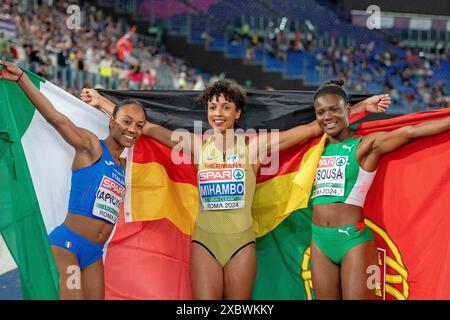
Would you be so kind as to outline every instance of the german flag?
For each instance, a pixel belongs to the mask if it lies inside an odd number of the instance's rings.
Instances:
[[[128,159],[127,170],[127,192],[124,209],[124,218],[120,219],[114,235],[108,246],[105,269],[107,294],[107,298],[143,299],[190,299],[189,264],[190,243],[199,204],[196,170],[193,164],[174,164],[171,160],[172,150],[147,137],[142,137],[136,143]],[[274,175],[258,175],[252,211],[256,236],[260,237],[270,232],[282,222],[291,212],[307,206],[309,193],[314,177],[315,169],[323,149],[325,138],[321,137],[280,152],[280,168]],[[300,187],[292,181],[298,176],[303,177],[304,185]],[[139,290],[144,278],[148,283],[147,292]],[[128,275],[124,275],[123,270],[129,270]],[[307,170],[298,170],[303,167],[311,168]],[[121,274],[120,278],[112,274]]]
[[[171,221],[182,233],[191,236],[193,231],[199,201],[197,185],[196,169],[193,164],[174,164],[171,159],[172,150],[147,137],[142,137],[135,145],[127,170],[127,198],[125,202],[125,222],[158,220],[164,218]],[[258,174],[256,189],[252,209],[255,231],[258,238],[273,230],[289,213],[301,208],[307,207],[309,192],[313,182],[315,169],[323,149],[325,137],[320,137],[280,152],[280,166],[277,172],[271,175]],[[292,181],[297,178],[301,180],[302,187]],[[299,170],[305,167],[309,170]]]

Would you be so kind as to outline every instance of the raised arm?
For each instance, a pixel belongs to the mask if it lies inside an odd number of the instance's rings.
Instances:
[[[300,125],[285,131],[279,132],[279,150],[283,150],[288,148],[294,145],[306,140],[311,139],[323,133],[323,132],[316,120],[315,120],[305,125]],[[277,140],[272,141],[271,137],[269,137],[271,149],[275,146],[273,144]]]
[[[391,99],[389,94],[382,94],[378,95],[375,95],[368,98],[359,102],[353,106],[351,106],[351,114],[354,114],[362,112],[379,113],[385,112],[391,103]]]
[[[97,92],[97,90],[89,88],[83,88],[80,95],[81,100],[86,103],[93,107],[100,108],[106,112],[107,114],[111,116],[113,112],[116,105],[115,103],[104,97]]]
[[[427,121],[413,126],[407,126],[388,132],[378,132],[366,136],[358,147],[357,154],[357,158],[362,168],[368,171],[372,171],[376,169],[381,156],[396,150],[409,143],[417,139],[438,134],[448,130],[450,130],[450,117],[447,118]]]
[[[189,135],[182,135],[188,137],[188,139],[181,138],[180,135],[176,134],[171,130],[159,125],[147,121],[143,129],[143,134],[152,138],[153,139],[170,148],[176,147],[181,149],[182,147],[184,152],[192,154],[193,134],[189,133]],[[94,89],[84,88],[81,93],[81,100],[90,105],[95,107],[99,107],[111,116],[115,108],[116,104],[100,94]]]
[[[42,115],[61,135],[65,140],[68,143],[77,150],[84,150],[91,151],[93,143],[98,143],[98,138],[91,132],[85,129],[77,127],[68,117],[56,110],[52,104],[33,84],[26,74],[18,67],[12,63],[3,61],[0,61],[0,66],[4,66],[0,71],[0,79],[5,80],[16,81],[21,88],[36,108]]]
[[[278,141],[272,134],[262,135],[258,137],[260,139],[259,146],[262,148],[266,147],[269,152],[275,148],[277,143],[279,150],[286,149],[298,143],[315,137],[323,133],[323,131],[315,120],[308,124],[295,127],[285,131],[279,132]],[[389,94],[383,94],[379,95],[375,95],[364,100],[351,107],[351,114],[354,114],[364,112],[385,112],[391,102]]]

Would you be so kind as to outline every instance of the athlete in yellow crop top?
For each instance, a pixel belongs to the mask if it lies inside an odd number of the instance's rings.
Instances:
[[[198,166],[198,179],[200,202],[197,216],[193,242],[201,245],[213,255],[222,267],[241,249],[250,244],[255,243],[255,236],[252,224],[251,207],[256,184],[256,177],[248,158],[249,154],[246,138],[237,134],[234,148],[224,157],[215,144],[215,136],[208,137],[203,145],[200,160]]]
[[[317,122],[328,136],[328,142],[318,167],[312,195],[313,207],[311,253],[311,265],[313,286],[316,299],[372,299],[376,296],[374,290],[370,290],[366,284],[369,276],[367,272],[369,265],[377,265],[377,251],[373,235],[364,222],[362,207],[382,155],[396,150],[415,139],[436,134],[450,129],[450,117],[445,119],[429,121],[413,126],[409,126],[388,132],[376,132],[355,140],[349,126],[349,112],[348,98],[342,87],[344,81],[330,81],[317,90],[314,101]]]
[[[241,116],[246,98],[246,92],[237,85],[227,81],[217,81],[202,92],[199,98],[207,110],[208,122],[214,133],[206,139],[193,134],[172,140],[172,131],[155,124],[147,123],[142,133],[171,148],[182,145],[184,153],[191,153],[198,170],[198,185],[200,200],[193,238],[191,258],[191,280],[194,299],[247,299],[251,297],[257,266],[255,244],[255,234],[252,228],[251,206],[256,182],[256,175],[259,169],[259,154],[266,154],[277,148],[281,150],[323,133],[316,121],[281,132],[276,140],[272,134],[261,134],[257,136],[246,137],[234,131],[235,124]],[[383,96],[379,96],[372,99],[367,99],[354,107],[353,112],[375,111],[386,106],[378,103]],[[109,112],[114,104],[99,96],[93,89],[83,90],[82,98],[96,95],[102,108]]]

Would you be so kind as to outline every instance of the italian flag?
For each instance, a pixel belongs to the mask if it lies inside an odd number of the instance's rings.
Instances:
[[[59,277],[48,239],[48,234],[57,226],[62,223],[67,213],[71,174],[71,166],[74,155],[74,149],[66,143],[59,134],[38,112],[18,85],[13,81],[0,80],[0,231],[4,241],[0,248],[0,266],[6,263],[9,252],[20,271],[23,299],[57,299],[59,295]],[[50,100],[57,110],[68,116],[76,125],[91,130],[100,138],[105,138],[108,133],[108,118],[103,113],[87,105],[68,93],[34,74],[27,72],[34,85]],[[4,270],[9,268],[3,265]]]

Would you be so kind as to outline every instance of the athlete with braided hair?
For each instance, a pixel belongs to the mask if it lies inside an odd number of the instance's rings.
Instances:
[[[372,299],[376,296],[374,289],[368,289],[368,266],[377,266],[377,250],[373,236],[369,228],[364,224],[363,208],[366,195],[373,181],[379,162],[383,155],[396,150],[416,139],[437,134],[450,129],[450,117],[438,120],[427,121],[413,126],[407,126],[388,132],[377,132],[361,137],[356,137],[349,127],[350,108],[347,95],[342,88],[343,81],[329,81],[319,88],[314,96],[314,105],[317,122],[328,136],[327,144],[320,160],[313,187],[311,198],[313,206],[311,252],[311,264],[313,287],[317,299]]]

